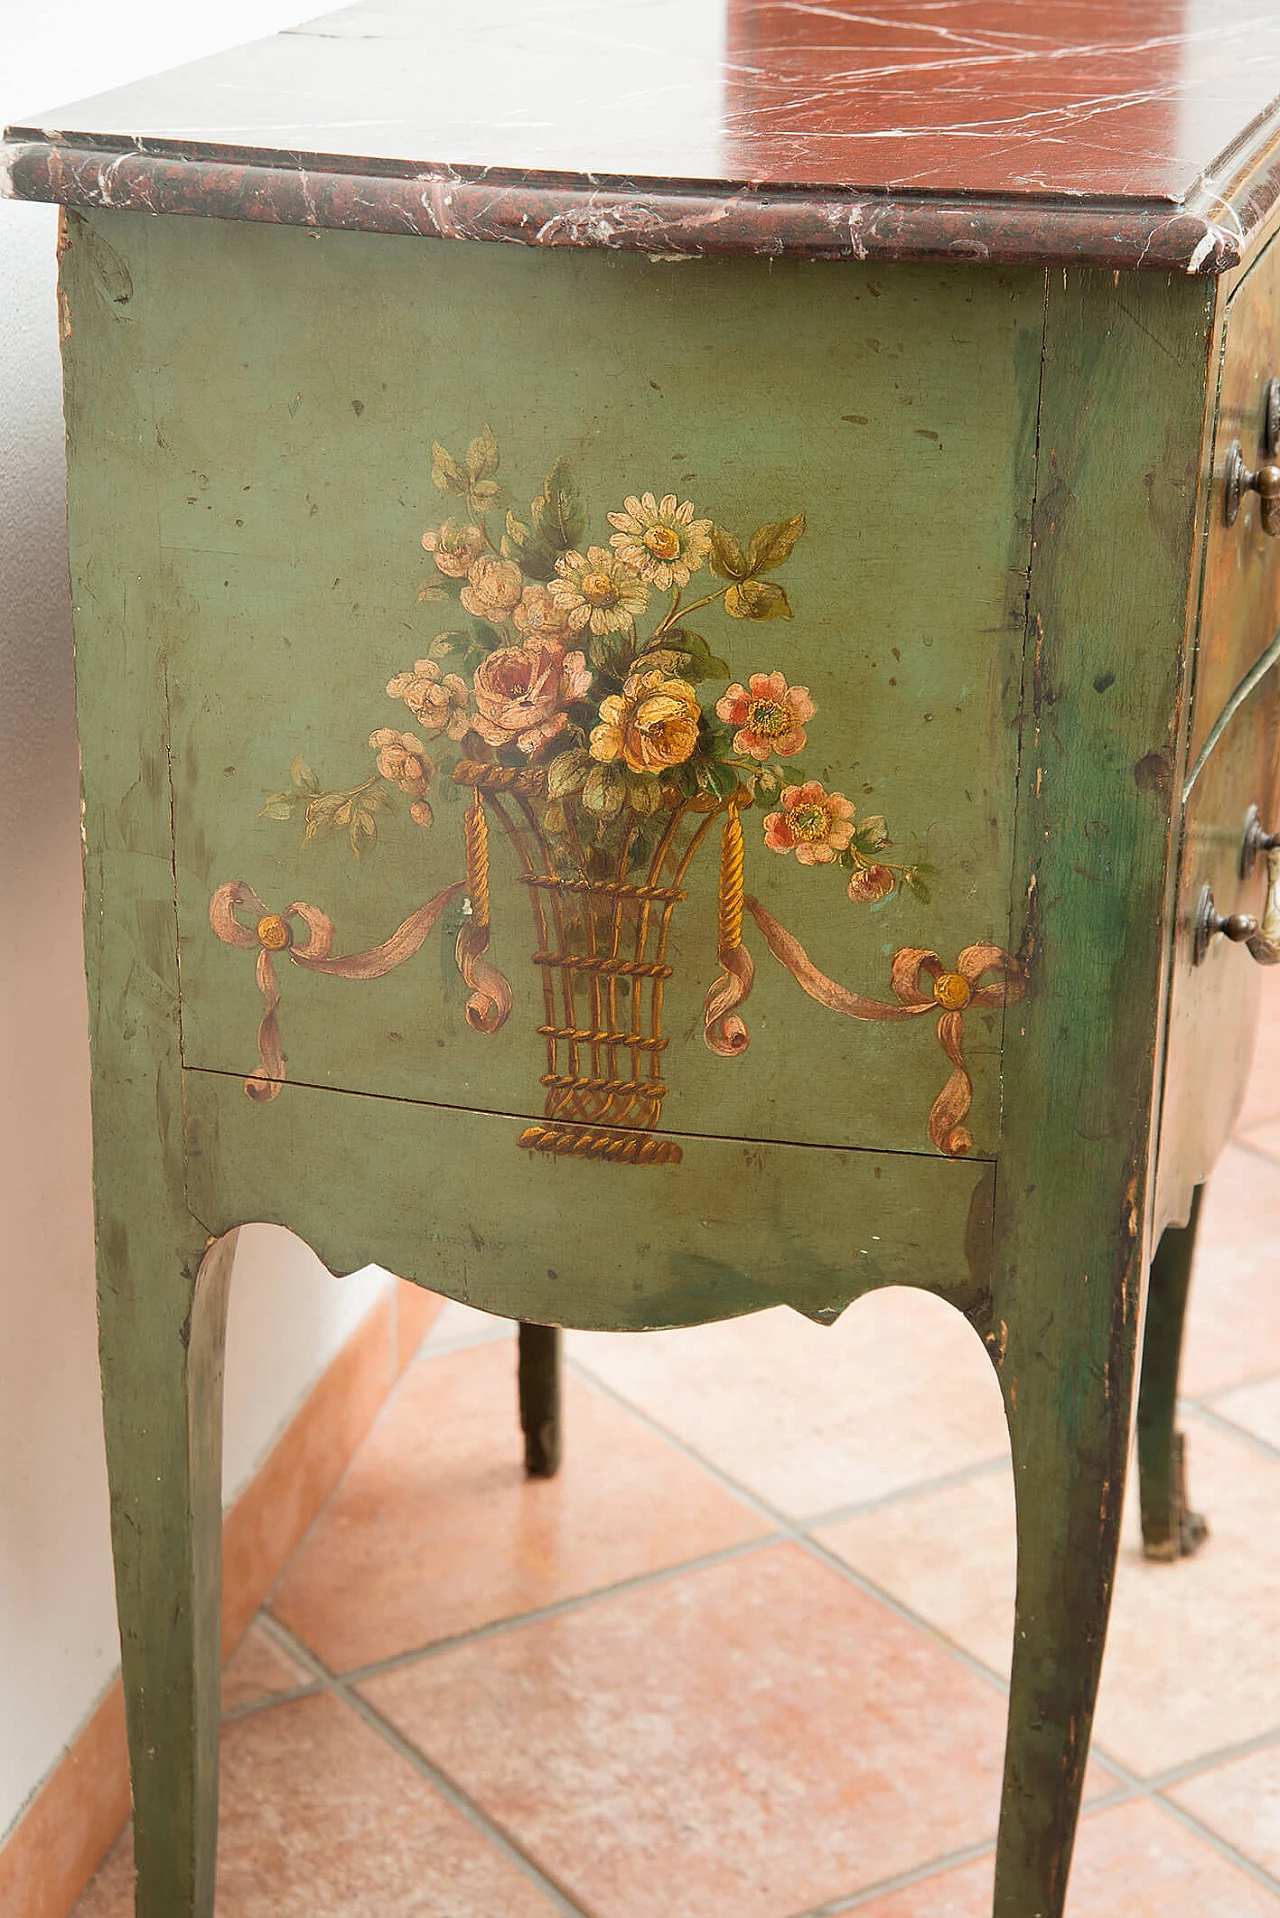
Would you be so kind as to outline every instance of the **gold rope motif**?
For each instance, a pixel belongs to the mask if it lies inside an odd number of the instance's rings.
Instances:
[[[739,809],[735,803],[726,811],[722,835],[719,900],[719,949],[741,946],[743,915],[744,877],[744,838]]]
[[[464,835],[468,888],[473,918],[477,925],[488,928],[490,920],[488,825],[480,790],[477,786],[473,802],[464,818]]]

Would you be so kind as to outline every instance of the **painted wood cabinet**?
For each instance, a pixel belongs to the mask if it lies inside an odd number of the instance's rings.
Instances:
[[[84,797],[103,1374],[144,1918],[209,1918],[215,1841],[219,1401],[222,1325],[235,1228],[268,1219],[298,1231],[336,1272],[375,1258],[433,1289],[535,1325],[645,1329],[787,1304],[825,1323],[876,1286],[922,1285],[963,1310],[990,1351],[1008,1411],[1018,1486],[1018,1613],[996,1915],[1061,1914],[1115,1561],[1144,1311],[1155,1328],[1142,1385],[1150,1540],[1182,1537],[1172,1418],[1183,1289],[1145,1276],[1163,1229],[1183,1227],[1238,1109],[1258,1005],[1256,961],[1276,958],[1280,549],[1263,521],[1279,488],[1273,122],[1280,26],[1228,8],[1215,61],[1169,17],[1163,89],[1133,87],[1106,153],[1077,133],[1148,57],[1098,4],[1003,68],[976,148],[937,130],[937,71],[913,56],[890,136],[867,23],[799,9],[711,9],[704,107],[646,121],[611,67],[603,12],[557,15],[534,61],[585,61],[611,111],[515,127],[501,104],[531,82],[499,17],[448,27],[365,9],[9,132],[9,190],[66,204],[61,279]],[[414,107],[414,74],[441,100],[486,33],[493,112]],[[805,75],[833,31],[849,56],[820,113]],[[1055,144],[1019,108],[1055,87]]]

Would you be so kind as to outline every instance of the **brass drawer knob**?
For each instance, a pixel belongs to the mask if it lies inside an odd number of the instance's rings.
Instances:
[[[1207,883],[1201,891],[1194,924],[1192,954],[1193,965],[1202,964],[1215,937],[1220,935],[1235,943],[1242,943],[1256,962],[1266,965],[1280,964],[1280,833],[1268,834],[1263,830],[1256,807],[1252,807],[1247,818],[1240,863],[1242,877],[1248,878],[1259,855],[1265,854],[1267,865],[1267,894],[1261,921],[1249,914],[1235,913],[1224,916],[1217,911],[1211,887]]]
[[[1238,516],[1244,494],[1249,491],[1257,492],[1260,500],[1260,519],[1263,532],[1270,536],[1280,535],[1280,465],[1269,462],[1252,471],[1246,466],[1239,440],[1233,442],[1228,452],[1224,472],[1224,516],[1227,524],[1232,526]]]

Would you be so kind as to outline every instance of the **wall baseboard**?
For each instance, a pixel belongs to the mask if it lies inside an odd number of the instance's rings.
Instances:
[[[444,1300],[400,1280],[366,1315],[313,1387],[256,1473],[223,1517],[223,1654],[229,1657],[369,1430],[383,1404],[413,1358]],[[43,1784],[0,1850],[0,1918],[67,1918],[129,1818],[130,1800],[123,1695],[118,1676]]]

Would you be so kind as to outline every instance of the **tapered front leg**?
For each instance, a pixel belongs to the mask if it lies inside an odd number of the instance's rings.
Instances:
[[[1118,1550],[1135,1361],[1134,1334],[1121,1309],[1114,1314],[1105,1339],[1089,1342],[1067,1304],[1060,1314],[1043,1307],[1008,1325],[1001,1371],[1012,1442],[1017,1508],[1018,1582],[1008,1734],[996,1871],[995,1918],[1061,1918],[1098,1686]]]
[[[100,1347],[114,1558],[133,1792],[137,1918],[213,1918],[217,1823],[220,1656],[221,1452],[222,1384],[228,1285],[237,1234],[231,1232],[200,1257],[200,1242],[185,1249],[140,1221],[103,1234],[100,1252]]]
[[[1138,1416],[1138,1441],[1143,1549],[1149,1558],[1170,1561],[1195,1552],[1209,1535],[1204,1517],[1186,1508],[1185,1436],[1176,1429],[1176,1406],[1186,1311],[1203,1188],[1196,1187],[1187,1226],[1166,1228],[1151,1266],[1146,1316]]]
[[[519,1328],[519,1352],[518,1369],[520,1419],[524,1436],[526,1473],[530,1476],[549,1477],[556,1475],[561,1461],[561,1333],[559,1328],[522,1322]]]

